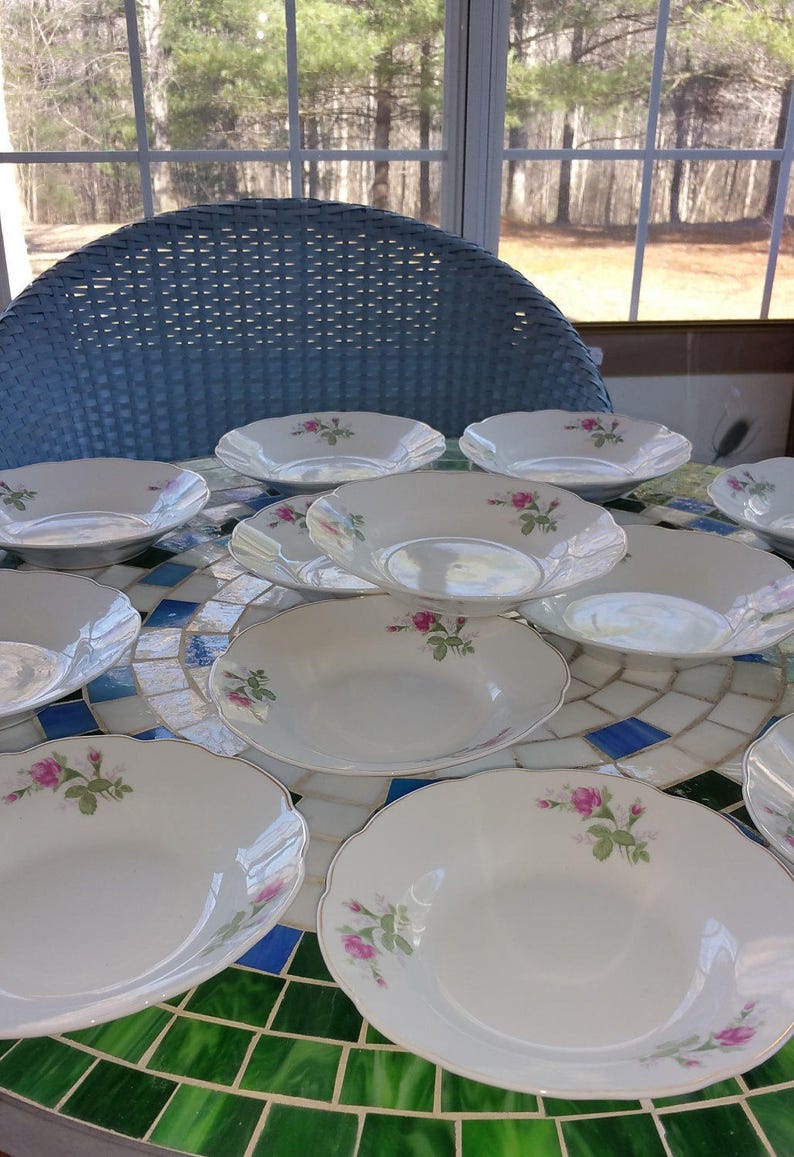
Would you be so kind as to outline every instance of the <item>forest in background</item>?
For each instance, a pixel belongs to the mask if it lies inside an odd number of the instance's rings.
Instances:
[[[641,174],[640,160],[586,160],[593,148],[635,149],[644,147],[657,9],[653,0],[511,0],[505,146],[512,148],[575,148],[584,160],[507,161],[503,184],[503,213],[529,225],[624,227],[636,222]],[[297,0],[300,144],[307,149],[441,149],[444,0]],[[286,149],[289,145],[285,32],[282,0],[137,0],[138,26],[145,81],[149,145],[155,149]],[[136,138],[125,19],[121,0],[0,0],[0,42],[8,135],[14,150],[135,150]],[[674,0],[668,39],[656,144],[663,148],[771,148],[783,145],[794,72],[794,12],[789,0]],[[777,185],[777,164],[766,160],[657,161],[650,218],[654,224],[717,223],[770,219]],[[141,215],[140,179],[134,163],[19,164],[17,176],[27,218],[32,223],[123,222]],[[366,202],[432,221],[438,219],[442,165],[435,161],[398,160],[374,162],[326,159],[303,161],[303,195]],[[155,162],[153,184],[156,210],[229,197],[290,195],[288,163],[259,160]]]

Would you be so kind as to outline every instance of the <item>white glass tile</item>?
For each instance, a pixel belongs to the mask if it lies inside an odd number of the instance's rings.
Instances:
[[[747,744],[747,735],[708,720],[704,720],[677,738],[677,745],[685,751],[702,759],[708,767],[713,767],[735,751]]]
[[[161,660],[159,661],[133,662],[133,669],[141,692],[146,695],[154,695],[176,690],[186,689],[189,685],[188,679],[181,665],[174,661]]]
[[[192,690],[184,690],[159,695],[152,698],[152,707],[166,725],[172,730],[179,733],[186,727],[193,726],[209,715],[213,714],[213,708],[196,692]]]
[[[134,654],[136,660],[143,659],[154,659],[174,657],[178,656],[182,637],[182,632],[180,628],[148,628],[144,627],[141,632],[136,643]]]
[[[765,664],[750,662],[734,662],[732,666],[731,690],[735,692],[772,700],[777,698],[784,684],[784,674],[782,668]]]
[[[574,738],[523,744],[514,749],[521,767],[536,769],[592,767],[603,761],[603,754],[598,752],[585,740]]]
[[[340,845],[340,841],[332,841],[316,836],[309,840],[305,860],[306,876],[318,878],[324,880],[327,874],[328,868]]]
[[[673,684],[673,689],[678,692],[712,700],[716,700],[728,686],[731,678],[733,669],[736,665],[732,662],[718,661],[684,669],[676,674]]]
[[[141,583],[134,585],[125,592],[133,606],[139,611],[145,613],[150,611],[165,597],[169,597],[169,588]]]
[[[681,780],[706,769],[701,759],[683,751],[672,743],[666,742],[653,748],[618,760],[618,765],[624,773],[660,788],[665,788]]]
[[[170,597],[185,601],[202,603],[215,597],[223,586],[223,581],[206,574],[197,574],[189,575],[182,583],[170,589],[172,593]]]
[[[226,601],[234,603],[247,603],[273,587],[272,583],[267,580],[248,574],[244,574],[229,582],[218,592],[217,597],[218,601]]]
[[[564,705],[546,724],[550,731],[559,738],[563,738],[604,727],[615,722],[613,715],[593,705],[588,701],[581,701]]]
[[[592,686],[577,679],[572,678],[565,695],[565,703],[574,702],[578,700],[592,695],[594,690]]]
[[[243,607],[238,604],[222,603],[214,599],[199,609],[189,624],[188,631],[195,633],[227,633],[234,627],[243,611]]]
[[[218,754],[231,755],[236,755],[247,746],[247,742],[232,732],[217,717],[209,717],[199,722],[182,728],[181,733],[184,738],[201,745]]]
[[[303,791],[303,785],[313,773],[304,768],[284,762],[254,748],[249,746],[240,753],[242,758],[267,772],[275,779],[290,790],[295,790],[301,795]]]
[[[91,704],[91,708],[102,729],[110,733],[134,734],[154,728],[159,721],[145,699],[138,696],[128,696],[123,698]]]
[[[312,881],[305,881],[286,913],[279,922],[304,931],[317,931],[317,907],[324,890],[324,884]]]
[[[368,807],[336,802],[304,796],[300,802],[299,809],[309,825],[310,831],[332,838],[344,838],[361,828],[369,817],[370,811]]]
[[[672,691],[665,694],[639,714],[639,718],[674,735],[679,733],[700,718],[705,717],[712,708],[712,702]]]
[[[771,713],[771,705],[767,700],[757,699],[744,695],[729,693],[716,705],[709,715],[709,719],[715,722],[741,729],[751,736],[759,729]]]
[[[45,735],[37,719],[33,717],[12,726],[0,729],[0,752],[17,752],[25,750],[45,741]]]
[[[122,590],[137,581],[147,573],[145,568],[115,564],[99,574],[97,578],[98,583]]]
[[[497,769],[510,768],[516,766],[516,757],[512,748],[503,748],[479,759],[449,767],[432,774],[432,778],[439,780],[456,778],[464,778],[482,771]],[[531,734],[535,737],[535,730]]]
[[[327,797],[342,802],[349,802],[372,808],[384,803],[391,778],[367,775],[336,775],[319,772],[310,772],[302,784],[302,792],[313,797]]]
[[[617,679],[600,690],[592,694],[588,702],[612,713],[617,719],[623,719],[631,715],[635,715],[644,707],[656,698],[656,690],[625,682],[621,679]]]
[[[672,666],[661,665],[657,667],[647,667],[626,665],[621,674],[621,678],[627,682],[663,691],[671,685],[677,672]]]
[[[616,676],[620,668],[617,662],[603,660],[587,654],[581,654],[570,662],[571,675],[595,688],[602,687]]]

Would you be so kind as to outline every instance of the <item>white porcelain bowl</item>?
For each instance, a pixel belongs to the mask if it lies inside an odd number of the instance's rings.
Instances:
[[[300,495],[267,507],[236,525],[232,533],[229,545],[230,554],[250,572],[281,586],[300,591],[306,595],[345,596],[378,592],[380,588],[345,571],[317,548],[308,534],[306,512],[316,496]]]
[[[682,1094],[744,1072],[771,1056],[794,1031],[794,882],[777,860],[723,817],[702,805],[667,795],[641,782],[594,772],[508,769],[424,787],[387,806],[343,845],[331,866],[317,918],[321,948],[331,973],[368,1021],[391,1041],[470,1079],[546,1096],[576,1099],[634,1099]]]
[[[200,474],[166,463],[107,457],[41,463],[3,472],[0,478],[0,547],[14,552],[33,565],[58,569],[78,569],[109,564],[133,557],[159,538],[197,515],[209,500],[209,488]]]
[[[471,622],[462,617],[443,617],[426,610],[411,612],[387,595],[366,598],[322,601],[301,605],[242,631],[212,667],[208,688],[225,723],[253,746],[288,763],[325,772],[384,776],[427,772],[464,763],[519,741],[560,707],[570,678],[563,657],[522,622],[497,617]]]
[[[575,641],[591,652],[621,653],[627,662],[658,659],[700,661],[758,651],[776,644],[794,630],[794,572],[787,563],[766,552],[708,533],[636,524],[627,527],[627,554],[609,575],[563,595],[524,602],[520,612],[541,629]]]
[[[0,568],[0,727],[10,726],[40,708],[83,686],[116,664],[129,649],[139,633],[142,619],[126,595],[86,577],[43,571],[19,571]]]
[[[105,735],[48,742],[24,753],[0,756],[0,921],[14,933],[4,937],[0,993],[0,1037],[20,1037],[62,1033],[123,1016],[184,991],[224,968],[267,932],[285,912],[302,881],[307,838],[306,823],[294,809],[287,790],[255,766],[181,740],[144,741]],[[43,939],[57,945],[57,951],[43,950]]]
[[[299,414],[257,421],[224,434],[215,449],[216,456],[228,466],[245,475],[277,485],[284,493],[318,492],[347,481],[413,471],[434,461],[444,453],[446,443],[443,435],[425,424],[408,418],[371,412],[337,411]]]
[[[660,424],[619,414],[554,410],[499,414],[468,426],[459,441],[462,452],[483,470],[516,478],[548,482],[571,490],[586,499],[603,502],[629,492],[642,482],[668,473],[690,460],[692,446],[688,439]]]
[[[529,596],[562,592],[609,572],[625,551],[625,534],[608,512],[561,489],[543,484],[522,485],[477,473],[427,471],[402,476],[348,484],[315,501],[306,514],[310,536],[319,548],[343,568],[408,602],[445,614],[483,616],[514,608]]]
[[[794,715],[787,715],[778,721],[748,747],[743,760],[743,795],[748,810],[760,832],[783,858],[794,868]]]
[[[740,525],[754,531],[780,553],[794,559],[794,458],[779,457],[735,466],[724,471],[708,485],[707,491],[716,507]]]

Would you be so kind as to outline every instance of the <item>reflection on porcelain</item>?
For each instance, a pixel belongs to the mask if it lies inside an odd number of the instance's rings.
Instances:
[[[10,726],[39,708],[66,695],[94,679],[117,663],[138,636],[142,620],[126,595],[86,577],[43,571],[0,570],[0,726]]]
[[[490,475],[427,471],[393,478],[347,484],[316,500],[305,515],[311,539],[337,564],[415,607],[422,606],[441,614],[487,616],[512,609],[529,596],[561,592],[607,573],[625,552],[625,534],[608,512],[563,490],[544,484],[508,491]]]
[[[167,463],[102,458],[40,463],[10,471],[0,481],[0,547],[14,552],[33,565],[58,569],[77,569],[119,562],[135,555],[169,531],[179,527],[199,513],[210,497],[205,479],[193,472]]]
[[[242,631],[212,667],[208,689],[225,723],[251,745],[286,762],[311,769],[336,773],[380,775],[410,774],[458,765],[521,740],[559,708],[570,678],[563,657],[523,623],[497,617],[470,624],[462,616],[452,620],[425,609],[406,616],[404,607],[387,595],[350,600],[327,600],[301,605]],[[252,672],[259,686],[271,692],[265,703],[250,692]]]
[[[794,867],[794,715],[788,715],[778,721],[748,747],[743,760],[743,794],[746,805],[758,829],[782,857]]]
[[[668,473],[690,460],[692,447],[688,439],[658,423],[605,413],[572,413],[556,409],[496,415],[468,426],[459,441],[462,452],[476,465],[491,473],[546,482],[571,490],[586,499],[602,503],[629,492],[642,482]]]
[[[768,553],[712,534],[642,525],[627,526],[627,555],[611,573],[568,594],[522,603],[521,612],[538,627],[577,642],[594,654],[620,653],[629,665],[664,660],[699,661],[762,650],[783,640],[794,628],[794,570],[785,562]]]
[[[249,571],[278,585],[312,594],[344,596],[378,592],[376,586],[345,571],[319,551],[309,536],[306,520],[306,511],[315,499],[315,495],[303,495],[266,507],[254,516],[238,523],[232,533],[229,550],[233,557]]]
[[[737,465],[722,472],[707,486],[707,492],[717,508],[740,525],[754,531],[780,553],[794,559],[794,460],[789,457],[778,457],[744,465]]]
[[[370,412],[345,412],[300,414],[261,420],[223,434],[214,452],[224,464],[250,477],[276,484],[286,493],[314,493],[343,482],[416,470],[433,462],[443,454],[446,447],[444,436],[424,423],[401,417]]]
[[[470,1079],[546,1096],[600,1099],[654,1097],[684,1093],[746,1071],[773,1054],[794,1031],[794,889],[789,875],[772,856],[711,810],[629,779],[592,772],[507,769],[444,782],[414,791],[379,812],[343,845],[332,863],[318,914],[320,945],[330,972],[370,1023],[393,1042]]]
[[[180,993],[221,970],[261,937],[282,917],[302,882],[308,831],[285,789],[263,771],[237,758],[220,756],[182,740],[145,741],[106,735],[100,737],[59,739],[20,755],[0,755],[0,790],[7,805],[0,808],[0,922],[14,935],[5,937],[0,1002],[0,1036],[7,1038],[63,1033],[123,1016]],[[42,927],[57,940],[57,952],[42,951]]]

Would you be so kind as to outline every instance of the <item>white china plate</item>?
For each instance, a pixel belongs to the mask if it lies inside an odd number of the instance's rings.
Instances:
[[[794,629],[794,572],[787,563],[764,551],[708,533],[639,525],[626,526],[628,545],[626,556],[611,573],[570,594],[524,602],[520,611],[536,626],[577,642],[590,651],[619,652],[631,662],[643,657],[698,661],[762,650],[780,641]]]
[[[203,478],[194,472],[166,463],[126,459],[100,458],[41,463],[3,472],[0,478],[0,547],[14,552],[32,564],[46,568],[75,569],[111,564],[135,556],[160,537],[197,515],[209,499],[209,489]]]
[[[760,832],[781,856],[794,868],[794,715],[788,715],[779,720],[750,745],[744,755],[742,788],[746,806]]]
[[[424,423],[398,416],[362,411],[337,411],[299,414],[257,421],[223,434],[215,450],[216,456],[229,467],[245,475],[276,485],[286,493],[318,492],[347,481],[413,471],[434,461],[442,455],[446,447],[444,436]]]
[[[290,764],[331,773],[381,775],[414,774],[464,763],[519,741],[560,707],[570,677],[563,657],[523,623],[495,617],[487,621],[435,616],[429,610],[411,612],[387,595],[354,599],[320,601],[295,607],[241,632],[212,667],[208,688],[226,724],[255,747]]]
[[[261,770],[236,758],[220,756],[182,740],[143,741],[108,735],[48,742],[24,753],[0,756],[0,920],[6,930],[0,970],[0,1037],[15,1037],[62,1033],[125,1015],[185,990],[221,970],[266,933],[285,912],[303,880],[307,825],[292,805],[288,791]],[[56,949],[43,951],[43,938]]]
[[[680,1094],[745,1071],[772,1055],[794,1031],[794,883],[776,859],[706,807],[665,794],[643,783],[595,772],[508,769],[420,788],[385,808],[342,846],[330,868],[317,919],[321,948],[330,972],[370,1023],[393,1042],[468,1078],[522,1091],[566,1098],[629,1099]]]
[[[670,472],[688,461],[692,451],[690,440],[660,424],[619,414],[541,410],[500,414],[468,426],[459,441],[462,452],[476,465],[489,472],[524,479],[543,481],[569,489],[586,499],[603,502],[629,492],[642,482]]]
[[[232,532],[229,548],[231,555],[249,571],[278,585],[311,594],[352,595],[378,592],[379,587],[346,572],[318,549],[309,536],[305,513],[315,499],[315,495],[300,495],[266,507],[253,517],[239,522]]]
[[[787,457],[779,457],[753,463],[737,465],[724,471],[708,485],[707,492],[715,506],[741,526],[754,531],[780,553],[794,559],[794,459]]]
[[[21,571],[0,568],[0,727],[10,726],[39,708],[83,686],[116,664],[129,649],[139,633],[142,619],[126,595],[86,577],[46,571]]]
[[[316,500],[307,513],[308,530],[316,545],[340,566],[413,605],[422,605],[443,614],[488,616],[514,608],[526,598],[559,593],[609,572],[625,552],[625,533],[608,512],[562,489],[540,483],[518,484],[479,473],[427,471],[395,477],[347,484]]]

